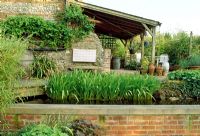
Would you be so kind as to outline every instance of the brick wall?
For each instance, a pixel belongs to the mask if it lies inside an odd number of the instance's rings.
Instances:
[[[109,116],[101,116],[96,115],[92,116],[88,116],[86,115],[79,118],[89,119],[90,120],[94,123],[100,124],[100,126],[104,128],[104,135],[109,136],[199,136],[200,134],[200,115],[178,115],[156,116],[123,116]],[[19,115],[6,115],[5,118],[8,124],[7,129],[12,130],[16,130],[23,127],[24,126],[31,123],[38,123],[47,116],[45,115],[40,115],[23,114]]]
[[[177,109],[173,110],[169,110],[167,107],[165,111],[165,106],[159,107],[145,106],[141,108],[143,106],[132,106],[132,109],[130,108],[131,106],[100,106],[102,107],[96,106],[74,106],[73,104],[69,110],[70,104],[66,110],[64,106],[53,105],[54,109],[48,109],[50,105],[46,106],[46,108],[40,105],[40,110],[35,111],[36,106],[29,105],[33,108],[24,109],[20,111],[16,110],[16,108],[12,109],[11,114],[8,114],[4,117],[8,124],[8,128],[6,129],[14,130],[18,129],[28,124],[41,122],[50,116],[60,115],[67,119],[72,118],[76,116],[76,118],[81,118],[90,120],[94,123],[98,124],[103,128],[105,136],[200,136],[200,114],[193,114],[199,112],[199,105],[197,108],[189,107],[183,110],[182,107],[176,106]],[[173,106],[168,106],[172,109]],[[146,111],[149,110],[149,113],[143,111]],[[41,114],[45,112],[47,114]],[[179,114],[181,112],[184,114]],[[140,114],[137,112],[141,112]],[[188,112],[188,114],[184,113]]]

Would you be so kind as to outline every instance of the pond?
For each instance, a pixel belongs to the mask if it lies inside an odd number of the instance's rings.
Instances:
[[[154,100],[154,99],[151,101],[117,101],[93,101],[95,100],[87,101],[81,101],[77,102],[77,101],[66,102],[62,102],[54,101],[51,99],[46,95],[39,95],[41,96],[29,97],[25,97],[17,101],[17,103],[34,104],[77,104],[77,105],[81,104],[89,105],[87,104],[96,105],[200,105],[200,100],[192,99],[179,99],[175,97],[170,97],[169,99],[163,100]]]

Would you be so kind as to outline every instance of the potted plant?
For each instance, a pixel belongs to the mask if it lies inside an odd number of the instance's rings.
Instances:
[[[121,58],[118,56],[113,56],[112,59],[112,68],[115,69],[120,69],[121,65],[121,61],[120,63]]]
[[[120,69],[121,64],[120,60],[124,58],[125,58],[125,51],[126,53],[125,48],[120,42],[117,42],[116,45],[116,47],[112,49],[112,68],[115,69]]]
[[[147,58],[148,57],[144,57],[141,61],[141,66],[140,73],[143,74],[147,74],[148,70],[149,62]]]

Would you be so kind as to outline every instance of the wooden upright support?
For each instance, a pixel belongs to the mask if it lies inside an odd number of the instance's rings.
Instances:
[[[156,27],[155,27],[153,28],[152,29],[152,59],[151,59],[153,64],[155,64],[155,54],[156,40]]]
[[[140,33],[141,43],[141,62],[143,60],[144,56],[144,33],[142,33],[141,35]]]

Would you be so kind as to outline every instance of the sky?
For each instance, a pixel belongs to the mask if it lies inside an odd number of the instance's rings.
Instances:
[[[196,35],[200,35],[200,0],[82,0],[85,2],[104,7],[120,11],[134,15],[158,21],[162,23],[161,27],[157,27],[157,31],[163,33],[165,32],[176,33],[180,31],[184,31],[188,33],[191,31]]]

